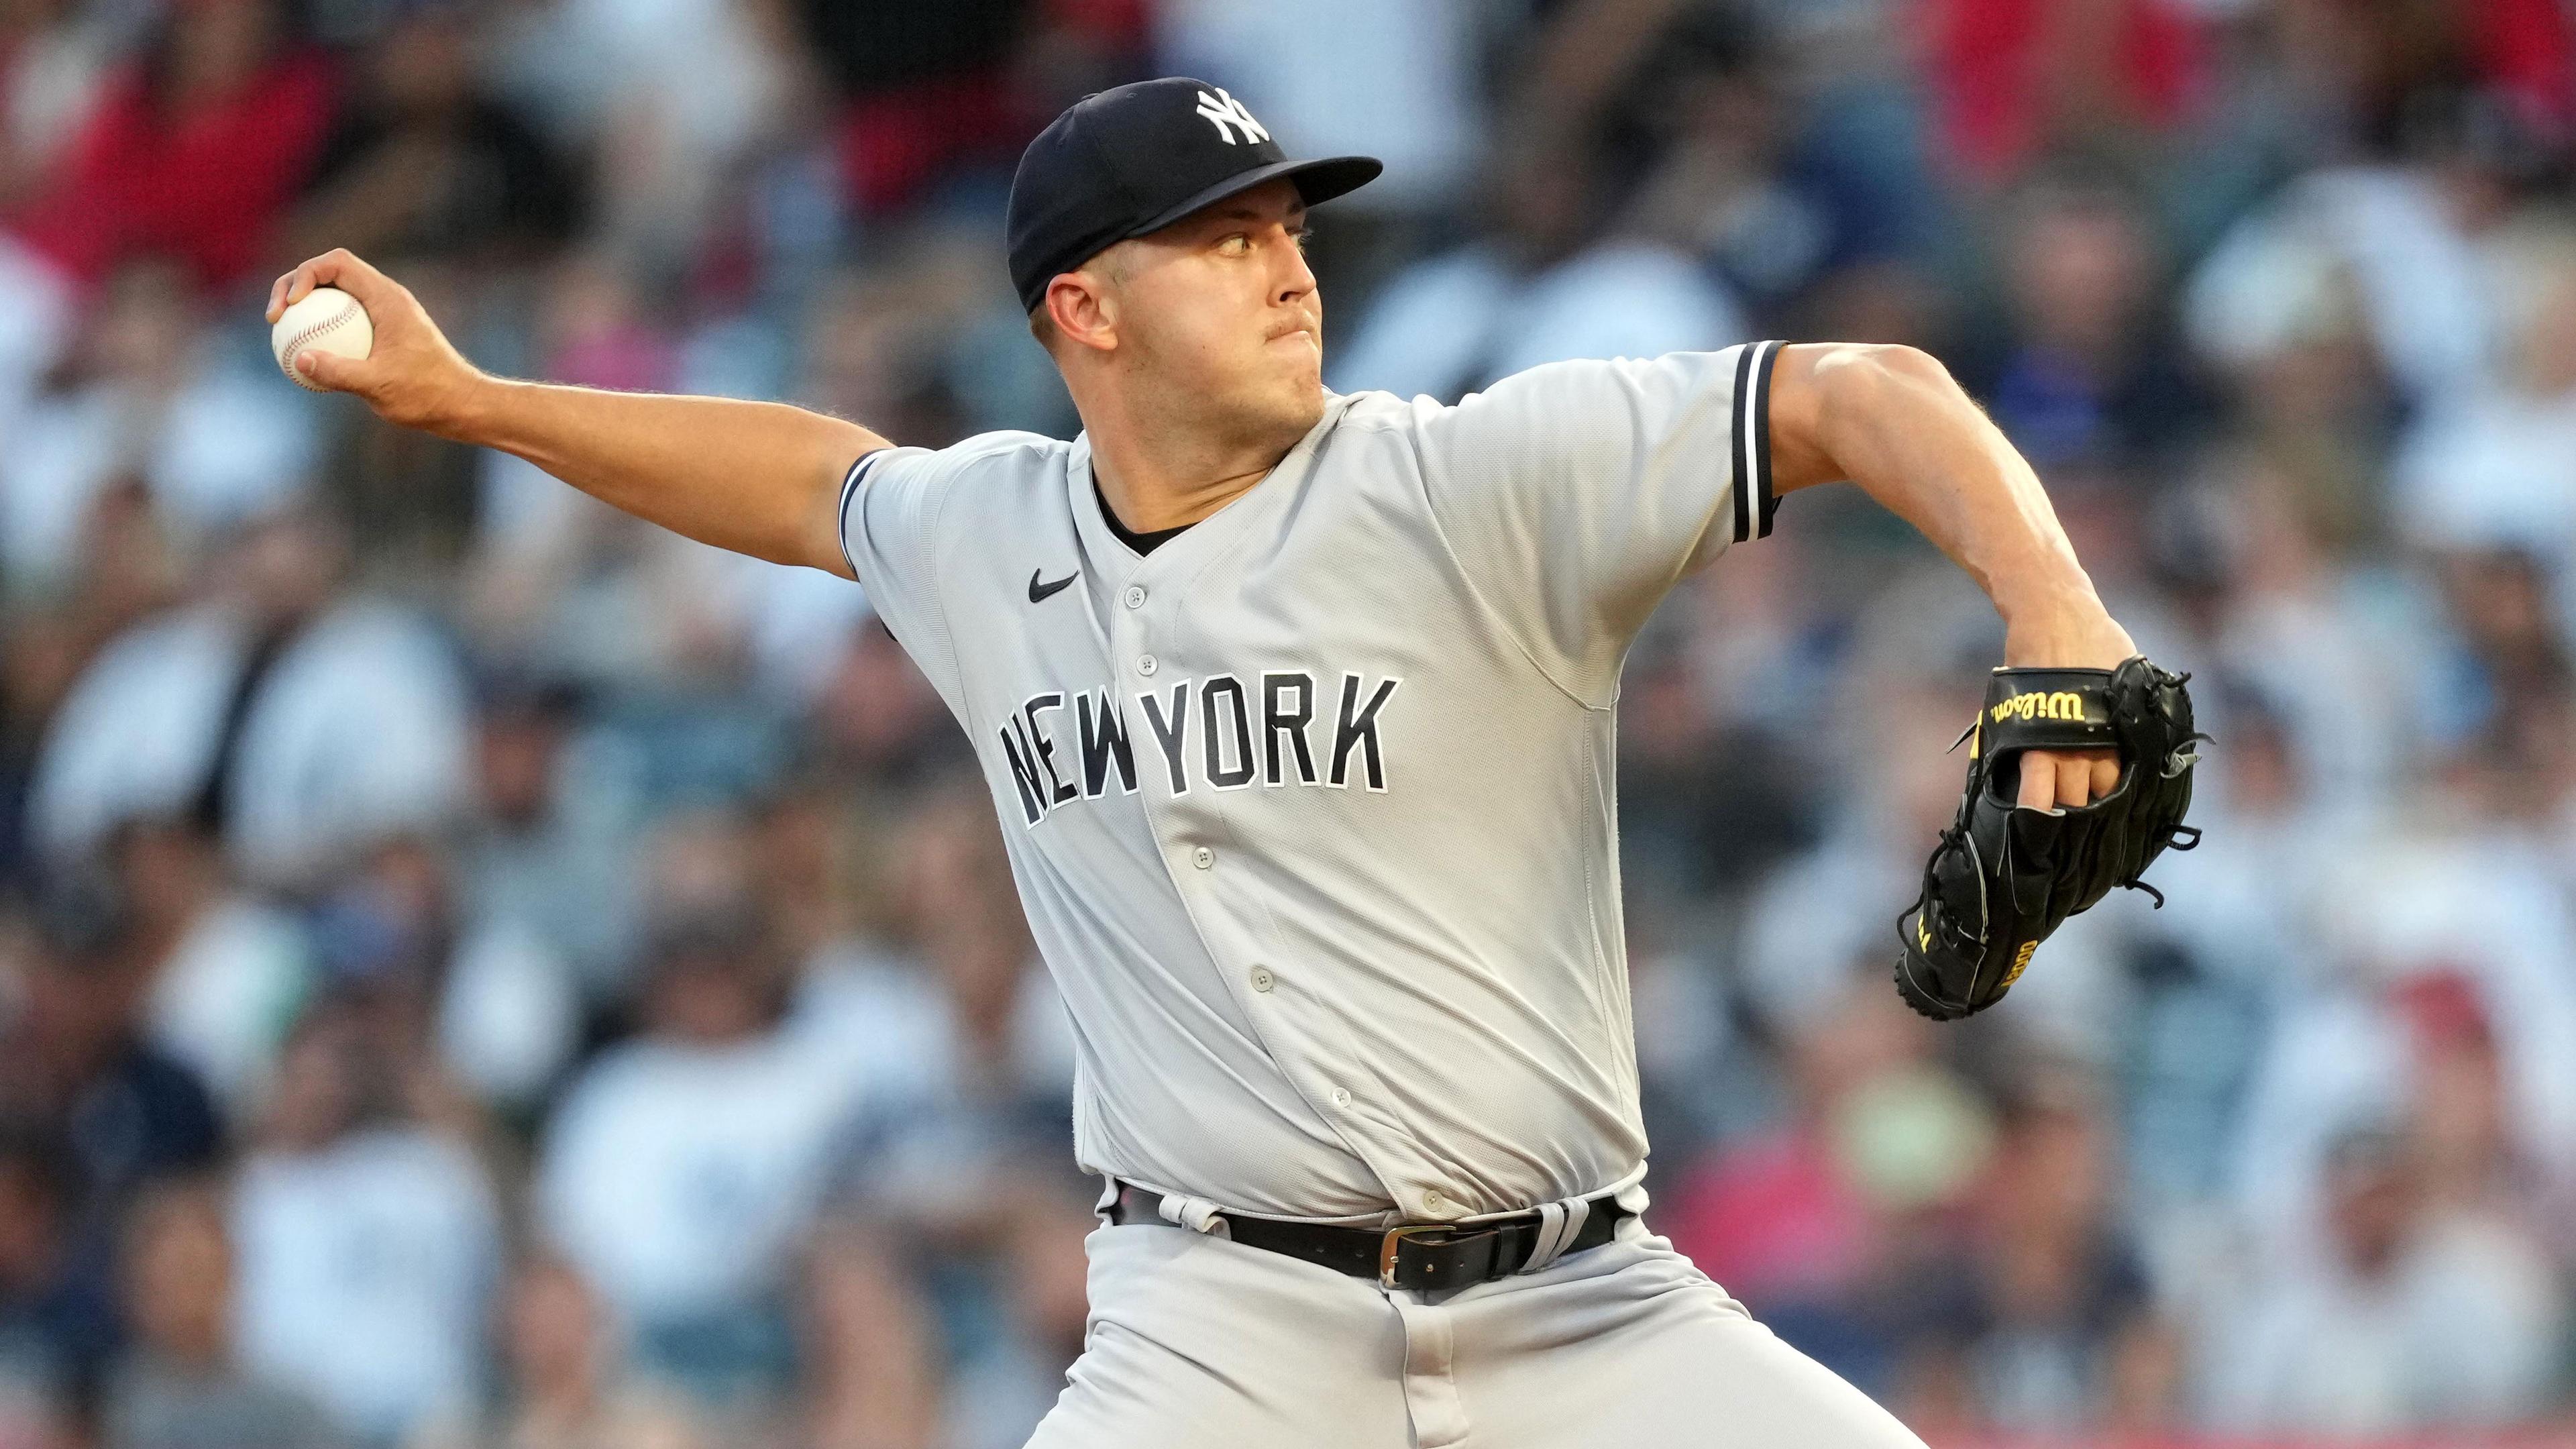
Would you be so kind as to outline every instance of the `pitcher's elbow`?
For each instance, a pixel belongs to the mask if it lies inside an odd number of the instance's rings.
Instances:
[[[1816,375],[1829,391],[1877,391],[1898,383],[1955,390],[1956,383],[1939,359],[1923,349],[1901,343],[1835,343],[1816,364]]]

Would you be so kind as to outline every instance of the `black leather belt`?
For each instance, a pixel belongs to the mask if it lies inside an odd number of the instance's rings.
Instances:
[[[1284,1221],[1219,1212],[1232,1241],[1290,1256],[1389,1287],[1416,1291],[1463,1286],[1509,1276],[1524,1269],[1545,1225],[1545,1215],[1535,1211],[1470,1225],[1427,1223],[1375,1229]],[[1580,1228],[1555,1256],[1563,1256],[1611,1242],[1620,1221],[1634,1215],[1618,1206],[1612,1193],[1586,1200],[1588,1212]],[[1109,1216],[1110,1223],[1176,1226],[1160,1212],[1164,1195],[1122,1182]]]

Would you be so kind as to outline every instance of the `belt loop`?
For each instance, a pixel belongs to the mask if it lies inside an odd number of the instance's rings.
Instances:
[[[1163,1196],[1159,1206],[1160,1215],[1168,1221],[1187,1228],[1194,1232],[1230,1238],[1230,1231],[1218,1204],[1205,1198],[1190,1196]]]
[[[1524,1262],[1515,1271],[1525,1273],[1537,1271],[1553,1260],[1565,1235],[1567,1212],[1562,1201],[1541,1204],[1536,1208],[1540,1221],[1533,1234],[1530,1248]]]
[[[1527,1260],[1517,1271],[1521,1273],[1537,1272],[1550,1265],[1577,1236],[1588,1220],[1590,1205],[1586,1199],[1575,1197],[1540,1205],[1535,1209],[1542,1218]]]

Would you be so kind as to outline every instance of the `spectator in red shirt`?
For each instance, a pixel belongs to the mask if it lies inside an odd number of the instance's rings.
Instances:
[[[2187,8],[2173,0],[1928,0],[1923,18],[1929,37],[1926,60],[1943,131],[1940,147],[1970,179],[1991,184],[2012,178],[2027,161],[2058,146],[2141,131],[2162,133],[2181,123],[2201,69],[2200,39]]]
[[[12,226],[22,242],[84,286],[96,283],[122,260],[152,252],[176,258],[199,285],[218,289],[241,280],[265,263],[271,225],[306,182],[334,114],[334,78],[324,56],[298,41],[275,0],[174,0],[136,62],[112,79],[70,151],[58,182]]]

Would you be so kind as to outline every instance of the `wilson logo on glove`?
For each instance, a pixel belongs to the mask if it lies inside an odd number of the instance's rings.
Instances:
[[[2039,944],[2036,940],[2023,943],[2016,953],[2011,967],[2001,984],[2006,988],[2015,983],[2027,967]]]
[[[1992,719],[2000,722],[2007,718],[2069,720],[2081,720],[2085,717],[2083,696],[2071,691],[2054,691],[2046,693],[2030,693],[2019,695],[1992,706],[1990,713]]]
[[[2191,849],[2201,832],[2182,822],[2190,801],[2194,743],[2209,738],[2195,730],[2186,679],[2135,655],[2114,670],[2000,668],[1993,671],[1980,717],[1961,738],[1976,740],[1961,808],[1928,861],[1919,898],[1899,919],[1900,952],[1895,973],[1899,994],[1919,1012],[1939,1020],[1957,1019],[1993,1005],[2026,971],[2038,947],[2066,918],[2090,907],[2116,886],[2145,890],[2161,907],[2164,897],[2139,877],[2166,848]],[[2016,808],[2020,755],[2030,749],[2065,750],[2101,747],[2116,750],[2121,772],[2112,791],[2086,805],[2046,811]]]

